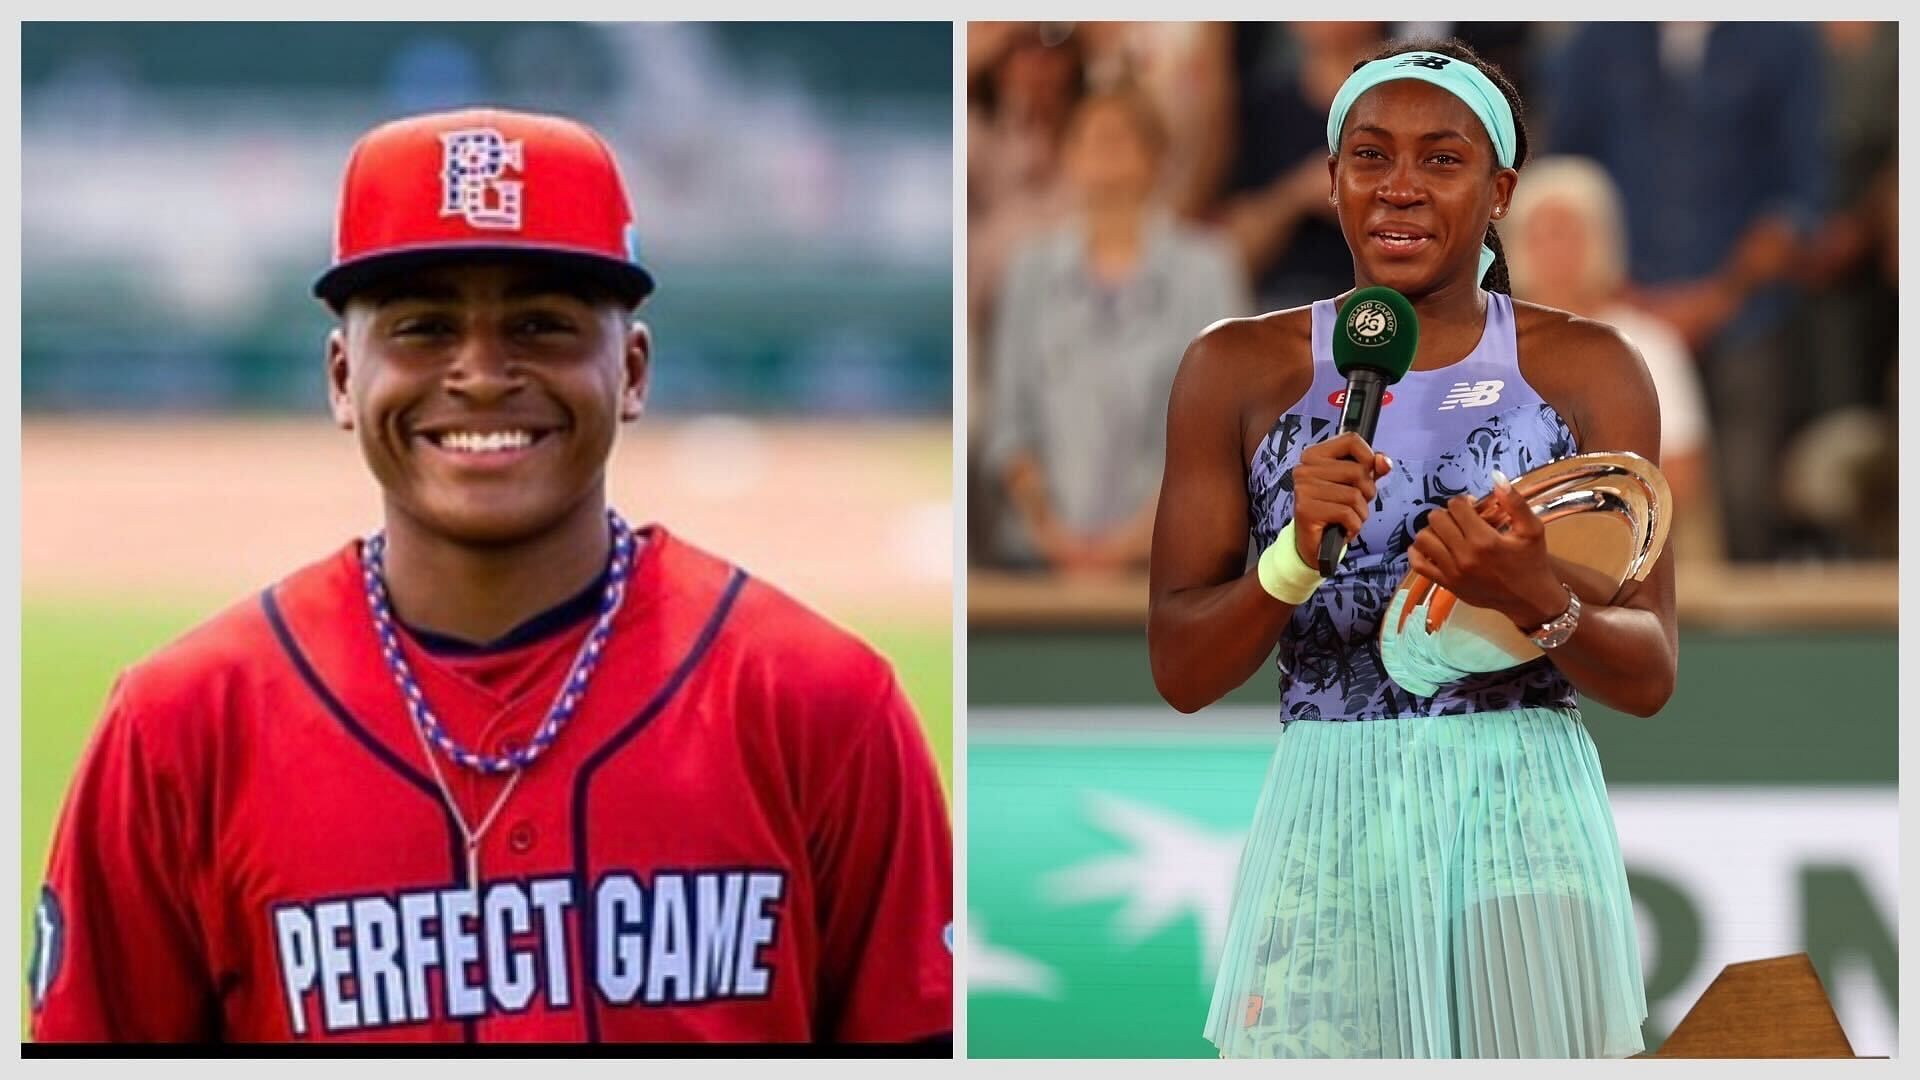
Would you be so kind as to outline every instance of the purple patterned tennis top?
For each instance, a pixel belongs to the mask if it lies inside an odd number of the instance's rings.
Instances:
[[[1444,686],[1432,697],[1415,696],[1390,680],[1380,657],[1376,631],[1398,585],[1409,569],[1408,553],[1425,511],[1440,508],[1455,494],[1483,495],[1491,490],[1494,469],[1513,477],[1577,451],[1571,430],[1519,373],[1512,300],[1505,294],[1489,291],[1485,330],[1475,350],[1458,362],[1433,371],[1411,371],[1390,389],[1373,446],[1395,464],[1380,482],[1367,522],[1336,573],[1295,611],[1278,649],[1283,722],[1299,719],[1356,720],[1493,711],[1527,707],[1574,707],[1578,695],[1545,657],[1502,672],[1475,675]],[[1263,551],[1293,515],[1292,470],[1304,448],[1327,437],[1337,428],[1345,382],[1333,364],[1331,339],[1336,317],[1335,301],[1323,299],[1312,306],[1313,383],[1305,397],[1277,420],[1255,452],[1247,483],[1253,539]]]

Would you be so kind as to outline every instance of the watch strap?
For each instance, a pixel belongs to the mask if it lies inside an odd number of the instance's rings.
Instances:
[[[1565,586],[1569,603],[1563,612],[1527,634],[1528,640],[1543,650],[1550,650],[1563,644],[1573,633],[1581,616],[1582,602],[1570,586]]]

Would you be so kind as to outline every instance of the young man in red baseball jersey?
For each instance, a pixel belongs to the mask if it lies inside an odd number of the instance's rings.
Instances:
[[[641,412],[651,343],[632,313],[654,284],[638,263],[631,213],[609,148],[573,121],[493,110],[403,119],[364,136],[347,166],[332,265],[314,289],[341,317],[326,356],[333,417],[357,439],[384,497],[384,527],[218,616],[121,676],[67,796],[40,899],[30,985],[35,1039],[109,1041],[869,1041],[940,1044],[951,1030],[951,838],[942,792],[922,732],[885,659],[799,604],[656,525],[634,529],[606,505],[605,469],[618,425]]]

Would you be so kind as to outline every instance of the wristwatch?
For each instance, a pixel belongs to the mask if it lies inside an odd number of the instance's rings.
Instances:
[[[1565,611],[1527,634],[1528,639],[1535,645],[1544,650],[1551,650],[1565,643],[1573,633],[1580,619],[1582,604],[1578,595],[1568,586],[1562,586],[1567,588],[1569,603]]]

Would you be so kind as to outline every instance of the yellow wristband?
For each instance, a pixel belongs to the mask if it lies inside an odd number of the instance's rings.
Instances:
[[[1272,544],[1263,551],[1257,562],[1257,575],[1262,586],[1270,595],[1283,602],[1294,605],[1304,602],[1324,580],[1315,567],[1306,564],[1298,553],[1293,522],[1289,521]]]

